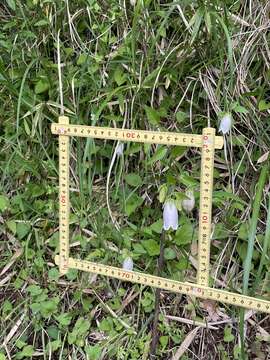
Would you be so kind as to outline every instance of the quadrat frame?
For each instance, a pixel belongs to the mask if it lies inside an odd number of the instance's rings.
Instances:
[[[55,260],[61,274],[66,274],[69,268],[76,269],[115,278],[122,280],[193,296],[204,299],[208,299],[259,311],[270,313],[270,301],[265,300],[209,287],[211,222],[213,181],[214,157],[215,149],[223,149],[223,137],[215,136],[215,129],[210,127],[203,129],[202,134],[189,134],[183,133],[150,131],[78,125],[70,125],[68,116],[60,116],[57,123],[53,123],[51,127],[52,133],[59,136],[59,239],[60,243],[59,250],[59,255],[56,255]],[[71,136],[114,140],[125,142],[134,142],[192,147],[201,148],[200,200],[199,215],[198,250],[198,261],[197,284],[182,282],[135,271],[127,271],[120,268],[69,257],[69,215],[70,211],[69,190],[69,140]]]

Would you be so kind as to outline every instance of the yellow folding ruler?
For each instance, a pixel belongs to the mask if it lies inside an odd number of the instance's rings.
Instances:
[[[58,123],[53,123],[51,129],[53,134],[59,135],[59,228],[60,250],[55,259],[61,274],[65,274],[69,268],[76,269],[150,286],[188,295],[192,295],[199,298],[208,299],[259,311],[270,313],[270,301],[243,295],[209,287],[210,253],[211,223],[214,156],[215,149],[223,148],[223,138],[215,135],[215,128],[204,128],[202,134],[184,134],[172,132],[163,132],[90,126],[76,125],[69,124],[69,118],[61,115]],[[201,148],[201,155],[200,199],[198,245],[198,275],[196,284],[172,280],[135,271],[127,271],[120,268],[73,258],[69,256],[69,214],[70,210],[69,195],[69,140],[71,136],[116,140],[121,141],[184,146]]]

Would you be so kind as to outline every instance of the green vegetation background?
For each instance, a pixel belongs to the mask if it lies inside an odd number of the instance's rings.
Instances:
[[[209,124],[217,129],[224,113],[230,113],[234,121],[231,131],[225,137],[225,149],[216,152],[215,161],[213,207],[213,230],[211,254],[212,273],[211,285],[229,290],[269,298],[269,215],[267,219],[269,180],[268,168],[270,95],[269,5],[267,1],[225,1],[77,0],[7,0],[0,3],[0,99],[1,105],[0,128],[0,312],[0,359],[148,359],[154,308],[154,290],[71,270],[66,277],[60,277],[53,258],[58,251],[58,159],[57,138],[51,135],[50,124],[56,121],[60,111],[57,51],[60,50],[64,106],[72,124],[78,124],[198,133]],[[159,200],[165,195],[173,197],[180,209],[186,189],[193,189],[196,201],[195,209],[188,214],[181,210],[179,214],[180,229],[169,234],[166,239],[164,276],[180,280],[196,281],[196,270],[200,156],[198,149],[136,144],[125,145],[122,155],[116,155],[116,143],[73,139],[71,149],[71,239],[74,256],[120,266],[125,258],[131,256],[137,270],[155,273],[162,225],[162,205]],[[269,351],[270,329],[269,315],[247,312],[245,326],[237,308],[163,292],[160,305],[158,359],[266,359]],[[213,327],[207,328],[206,321]]]

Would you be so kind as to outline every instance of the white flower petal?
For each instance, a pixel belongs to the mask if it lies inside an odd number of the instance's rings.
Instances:
[[[194,195],[192,190],[187,190],[186,192],[186,196],[190,199],[184,199],[182,202],[182,206],[185,211],[190,212],[192,211],[195,205],[195,200]]]
[[[231,129],[232,123],[232,117],[230,113],[226,113],[221,119],[219,128],[219,132],[222,132],[223,134],[224,135],[228,133]]]
[[[117,147],[116,145],[116,149],[115,152],[116,150],[116,155],[119,156],[121,156],[123,153],[124,148],[124,144],[122,143],[118,143]]]
[[[122,266],[123,270],[130,271],[134,270],[133,269],[133,261],[131,257],[128,257],[124,259]]]
[[[166,202],[164,206],[163,215],[163,229],[165,230],[169,230],[171,227],[173,230],[177,230],[178,226],[178,211],[174,203],[175,202]]]

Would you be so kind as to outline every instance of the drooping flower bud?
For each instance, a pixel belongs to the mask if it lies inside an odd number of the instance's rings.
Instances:
[[[230,113],[225,113],[223,117],[221,119],[219,128],[219,132],[222,132],[223,135],[227,134],[231,129],[232,125],[232,117]]]
[[[121,156],[123,153],[124,148],[124,144],[122,143],[118,143],[116,147],[116,154],[117,156]]]
[[[133,269],[133,261],[131,257],[126,257],[123,262],[122,266],[123,270],[130,271],[134,270]]]
[[[195,200],[194,195],[192,190],[187,190],[185,194],[188,198],[189,199],[185,199],[182,201],[182,205],[183,209],[187,212],[191,212],[193,209],[195,205]]]
[[[163,229],[165,230],[169,230],[171,227],[173,230],[177,230],[178,226],[178,212],[177,207],[176,207],[174,202],[170,201],[169,201],[165,203],[163,211]]]
[[[133,6],[137,5],[136,4],[136,0],[130,0],[130,4]]]

